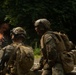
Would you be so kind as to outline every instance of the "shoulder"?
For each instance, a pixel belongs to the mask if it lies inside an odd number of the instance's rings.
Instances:
[[[34,55],[33,48],[29,46],[20,46],[20,53],[25,56],[25,55],[30,57],[34,58]]]
[[[11,45],[8,45],[4,47],[0,50],[6,51],[10,51],[14,49],[15,48]]]
[[[7,49],[13,49],[14,48],[12,44],[5,47]]]
[[[20,48],[21,50],[25,50],[27,52],[33,52],[33,48],[31,46],[21,45]]]
[[[53,40],[53,36],[52,32],[48,31],[50,32],[45,33],[42,37],[45,43],[47,43]]]

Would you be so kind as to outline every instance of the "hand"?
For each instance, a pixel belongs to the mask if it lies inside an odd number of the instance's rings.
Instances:
[[[30,70],[34,71],[34,72],[39,70],[38,67],[34,67]]]

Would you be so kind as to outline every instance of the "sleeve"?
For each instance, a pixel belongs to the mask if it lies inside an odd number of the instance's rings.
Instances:
[[[56,45],[54,38],[51,36],[54,34],[50,35],[46,34],[44,37],[44,43],[47,54],[47,56],[48,62],[53,63],[55,62],[57,58],[57,54]]]
[[[8,53],[6,50],[7,50],[7,46],[3,48],[2,47],[3,54],[1,60],[2,63],[5,63],[6,62],[8,58],[7,59]]]
[[[1,70],[5,67],[4,63],[5,65],[5,58],[4,60],[5,50],[6,48],[5,47],[1,49],[0,52],[0,68],[1,66],[0,70]]]
[[[7,62],[9,59],[13,51],[11,50],[13,50],[12,46],[9,45],[7,46],[2,49],[4,52],[2,57],[2,61]]]

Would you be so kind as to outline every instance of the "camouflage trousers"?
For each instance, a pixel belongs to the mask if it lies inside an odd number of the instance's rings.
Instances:
[[[65,75],[64,71],[61,64],[57,63],[57,65],[56,63],[54,67],[53,65],[52,71],[52,75]]]

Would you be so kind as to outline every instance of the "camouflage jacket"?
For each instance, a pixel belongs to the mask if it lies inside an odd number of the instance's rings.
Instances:
[[[54,34],[50,34],[53,32],[51,31],[47,31],[47,32],[43,34],[40,41],[41,47],[42,58],[44,59],[43,62],[44,64],[48,63],[49,67],[52,67],[55,63],[56,58],[57,60],[57,54],[55,41],[52,36]]]
[[[3,53],[5,53],[3,54],[2,61],[7,63],[6,65],[8,64],[8,66],[7,66],[7,71],[9,71],[9,73],[12,73],[17,75],[17,70],[19,73],[21,72],[22,73],[23,72],[23,74],[25,69],[22,71],[22,69],[23,69],[22,66],[26,66],[26,69],[29,68],[33,65],[33,61],[34,61],[34,55],[33,55],[33,51],[28,52],[30,50],[28,47],[26,48],[27,52],[26,53],[29,54],[28,56],[32,57],[30,58],[30,62],[28,63],[26,61],[29,60],[29,57],[27,58],[25,57],[25,58],[23,58],[26,55],[22,56],[22,53],[21,52],[22,50],[20,51],[19,48],[21,48],[20,46],[23,46],[24,45],[23,43],[18,43],[18,44],[14,43],[3,48],[2,48],[2,51],[5,51]],[[12,56],[12,58],[9,64],[8,64],[8,62],[10,59],[11,57]],[[25,60],[25,62],[20,62],[21,61]],[[18,65],[21,64],[21,67]],[[25,58],[28,60],[25,60]],[[26,64],[29,64],[29,65],[26,65]],[[26,47],[25,45],[24,47]],[[22,68],[21,70],[20,68]],[[31,62],[32,62],[32,65]],[[30,54],[32,54],[30,55]],[[22,63],[24,63],[22,64]],[[17,47],[18,47],[18,48]],[[16,48],[17,48],[17,49]],[[32,49],[31,49],[32,50]],[[16,51],[15,51],[16,50]],[[13,56],[12,56],[13,55]],[[21,58],[21,59],[20,58]],[[23,58],[23,59],[22,59]],[[20,62],[20,63],[19,63]],[[24,65],[25,64],[25,65]],[[31,64],[31,65],[30,65]],[[30,66],[29,66],[30,65]],[[29,66],[29,67],[28,66]],[[19,70],[19,71],[18,71]],[[26,72],[26,71],[25,72]]]
[[[3,64],[4,62],[8,62],[9,59],[10,59],[10,57],[14,51],[15,49],[15,44],[10,44],[10,45],[5,46],[4,48],[1,49],[1,51],[3,51],[3,53],[2,56],[0,56],[2,62]],[[15,60],[16,59],[16,55],[15,54],[13,55],[13,60]],[[13,62],[14,62],[14,61]]]

